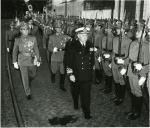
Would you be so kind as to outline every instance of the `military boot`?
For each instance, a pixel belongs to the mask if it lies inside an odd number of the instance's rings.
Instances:
[[[66,91],[65,86],[64,88],[65,78],[65,74],[61,74],[60,77],[60,89],[64,91]]]
[[[121,105],[119,104],[123,103],[125,95],[125,89],[126,91],[125,85],[121,85],[119,84],[118,88],[119,86],[119,90],[118,94],[119,92],[118,99],[115,101],[113,102],[117,105]]]
[[[116,83],[115,84],[114,88],[115,90],[115,98],[113,98],[114,104],[119,98],[119,88],[120,84]]]
[[[124,113],[127,114],[128,118],[130,115],[133,115],[135,111],[135,97],[131,92],[131,107],[129,111]]]
[[[112,90],[112,76],[107,76],[105,82],[106,80],[106,83],[104,93],[107,94],[111,92]]]
[[[135,112],[132,114],[128,116],[129,121],[130,120],[134,120],[140,117],[141,113],[142,105],[143,101],[143,97],[135,97]]]
[[[55,83],[55,74],[51,73],[51,82],[54,83]]]
[[[95,69],[95,84],[99,84],[100,83],[99,76],[100,78],[99,74],[99,70],[97,69]]]

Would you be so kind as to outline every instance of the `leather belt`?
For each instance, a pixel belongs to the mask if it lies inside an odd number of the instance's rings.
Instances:
[[[31,53],[21,53],[22,55],[27,56],[31,56]]]
[[[116,57],[125,57],[125,54],[118,55],[120,54],[115,54]]]
[[[103,49],[103,51],[112,52],[112,50]]]

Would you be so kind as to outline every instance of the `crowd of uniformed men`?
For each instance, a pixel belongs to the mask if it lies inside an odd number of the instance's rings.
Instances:
[[[41,60],[39,52],[39,49],[44,48],[47,52],[47,58],[49,67],[51,74],[51,79],[52,83],[55,83],[55,77],[56,73],[60,72],[60,89],[66,91],[64,84],[66,76],[70,81],[70,87],[74,105],[74,109],[78,109],[79,95],[80,97],[82,110],[86,119],[91,119],[90,106],[90,94],[92,82],[98,85],[104,84],[102,91],[106,94],[113,92],[115,96],[112,99],[115,105],[120,105],[125,99],[126,89],[129,92],[131,100],[131,110],[127,114],[127,119],[133,120],[140,117],[143,101],[143,95],[148,94],[148,100],[149,98],[149,81],[150,77],[149,70],[149,57],[150,27],[147,21],[142,20],[138,24],[136,20],[128,21],[128,19],[124,21],[113,19],[84,19],[76,17],[68,17],[56,16],[54,12],[52,16],[46,16],[46,14],[32,13],[27,12],[23,20],[17,19],[10,24],[10,29],[6,33],[6,43],[7,51],[12,57],[12,62],[15,68],[20,70],[24,88],[27,99],[31,99],[30,85],[33,78],[35,77],[37,68],[41,64]]]

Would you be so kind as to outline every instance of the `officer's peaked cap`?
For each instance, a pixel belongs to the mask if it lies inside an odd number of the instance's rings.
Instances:
[[[85,34],[89,33],[90,29],[89,27],[82,27],[75,30],[76,33]]]
[[[28,23],[27,23],[23,21],[23,22],[20,23],[20,29],[26,28],[24,29],[29,29],[29,27]]]

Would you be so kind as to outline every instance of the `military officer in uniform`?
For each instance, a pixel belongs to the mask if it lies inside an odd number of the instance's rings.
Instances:
[[[32,19],[30,19],[28,20],[29,28],[29,34],[36,37],[38,47],[42,47],[42,37],[39,31],[39,30],[38,26],[35,25]]]
[[[10,29],[6,31],[6,44],[7,52],[10,53],[11,57],[12,55],[12,53],[15,39],[19,33],[15,28],[15,23],[12,21],[10,25]]]
[[[51,76],[51,80],[53,84],[55,81],[55,74],[58,72],[60,72],[60,89],[63,89],[61,90],[66,91],[66,90],[64,86],[65,78],[64,63],[63,64],[64,56],[64,51],[66,43],[70,38],[69,36],[63,34],[62,31],[61,25],[59,21],[60,20],[56,21],[55,26],[56,33],[52,35],[49,37],[48,48],[49,52],[52,52],[51,59],[51,72],[52,70]]]
[[[149,66],[150,59],[149,50],[150,46],[149,41],[150,43],[150,29],[147,29],[146,35],[143,41],[143,43],[140,56],[141,60],[142,63],[143,61],[143,67],[139,75],[139,79],[138,83],[140,87],[141,85],[143,96],[143,97],[145,100],[145,104],[148,109],[149,107],[149,102],[150,92],[150,88],[149,84],[150,76],[149,72],[150,70],[150,64]]]
[[[39,66],[40,66],[40,61],[39,50],[38,50],[36,38],[33,36],[29,36],[29,27],[27,23],[23,22],[22,21],[20,28],[21,36],[15,39],[15,41],[13,51],[13,60],[14,68],[19,69],[20,69],[22,80],[25,92],[27,99],[31,99],[30,83],[33,78],[35,77],[36,73],[36,67]]]
[[[129,55],[129,63],[128,70],[127,74],[129,78],[130,87],[131,89],[131,110],[128,114],[128,119],[133,120],[139,117],[140,117],[142,106],[143,100],[143,96],[141,87],[139,85],[139,79],[140,73],[143,67],[142,68],[143,58],[140,57],[141,51],[141,47],[143,40],[143,38],[142,38],[141,37],[142,29],[144,28],[140,27],[143,25],[141,23],[138,27],[136,34],[136,40],[132,41],[131,46],[130,44]],[[147,63],[148,60],[147,59],[143,60],[146,61],[143,63]],[[140,37],[142,39],[142,41],[141,39],[140,41]]]
[[[97,21],[96,25],[95,25],[94,40],[94,45],[97,49],[97,50],[94,55],[95,55],[95,80],[96,84],[98,84],[102,82],[103,74],[102,76],[103,71],[102,68],[102,64],[101,66],[98,60],[99,54],[101,54],[102,48],[101,50],[102,44],[102,40],[104,36],[104,31],[102,23]]]
[[[77,29],[76,30],[77,35],[78,39],[77,40],[73,40],[69,50],[67,51],[66,56],[66,61],[67,73],[71,82],[71,92],[74,104],[74,109],[78,109],[78,105],[79,95],[80,95],[81,106],[84,114],[85,119],[89,119],[91,118],[90,109],[90,96],[92,79],[92,75],[94,63],[94,50],[93,45],[92,43],[88,41],[88,34],[90,30],[90,29],[86,27],[82,27]]]
[[[112,48],[113,39],[114,37],[112,31],[112,25],[110,24],[108,25],[106,25],[105,28],[105,35],[102,40],[102,55],[100,55],[100,57],[98,59],[101,64],[102,62],[103,72],[104,70],[105,86],[103,92],[106,93],[110,93],[112,90],[112,75],[111,64]]]
[[[126,80],[125,75],[126,74],[121,74],[122,73],[124,68],[127,68],[127,64],[125,64],[125,62],[128,57],[128,51],[130,44],[132,41],[126,34],[125,36],[125,32],[122,28],[122,21],[118,21],[116,28],[117,35],[116,36],[113,40],[113,50],[112,63],[112,67],[113,77],[115,84],[115,93],[116,99],[115,97],[114,102],[116,105],[120,105],[123,101],[125,96],[126,85],[125,80]],[[122,71],[120,74],[120,69],[121,71],[122,69]]]

